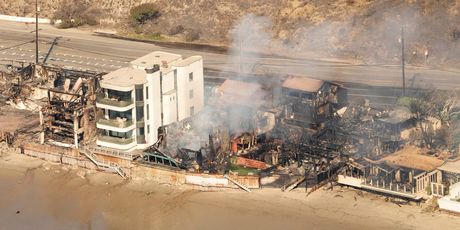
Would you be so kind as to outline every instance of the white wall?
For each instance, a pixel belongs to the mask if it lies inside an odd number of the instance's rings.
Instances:
[[[147,145],[153,145],[157,140],[158,132],[157,128],[161,126],[161,105],[160,101],[161,97],[160,92],[160,72],[158,71],[152,74],[147,74],[147,81],[148,81],[147,85],[149,88],[149,99],[145,102],[149,104],[149,120],[147,120],[147,113],[143,115],[145,115],[145,119],[146,129],[145,127]],[[150,127],[150,133],[148,133],[147,125],[151,126]],[[147,108],[147,105],[144,106]]]
[[[35,17],[23,17],[4,15],[0,15],[0,20],[13,21],[18,22],[31,23],[35,23],[36,20]],[[44,18],[39,18],[38,21],[38,23],[43,24],[50,24],[52,20]]]
[[[448,197],[444,197],[438,200],[438,202],[439,208],[442,209],[454,212],[459,212],[460,214],[460,202],[450,200],[450,198]]]
[[[162,80],[163,94],[167,93],[175,89],[174,78],[174,71],[172,71],[168,73],[163,75],[162,78]]]
[[[363,182],[363,180],[358,178],[351,177],[342,175],[338,175],[338,183],[341,184],[355,187],[360,188]]]
[[[173,93],[169,94],[163,95],[163,119],[164,125],[167,125],[176,122],[177,120],[176,97],[176,93]]]
[[[200,60],[191,64],[187,66],[181,67],[177,67],[178,77],[178,91],[177,89],[179,121],[191,116],[190,111],[190,107],[193,106],[195,114],[199,112],[203,109],[204,105],[204,86],[203,65],[202,58]],[[189,81],[189,73],[193,72],[193,81]],[[193,88],[193,98],[190,98],[190,92]]]

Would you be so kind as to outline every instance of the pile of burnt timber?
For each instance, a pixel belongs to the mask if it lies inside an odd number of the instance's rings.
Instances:
[[[40,122],[42,126],[41,144],[47,140],[51,140],[74,145],[77,149],[81,141],[88,143],[95,135],[95,131],[96,107],[95,107],[97,75],[69,75],[72,77],[66,76],[62,76],[64,79],[64,84],[55,87],[51,89],[47,89],[47,104],[43,106],[40,112]]]

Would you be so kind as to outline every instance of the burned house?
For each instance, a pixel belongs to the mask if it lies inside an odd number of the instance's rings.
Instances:
[[[442,179],[442,175],[438,167],[443,164],[443,161],[435,157],[423,154],[420,150],[414,147],[406,147],[406,148],[378,159],[361,158],[356,160],[351,160],[350,162],[339,177],[339,183],[342,184],[386,194],[414,199],[419,199],[427,194],[433,184],[441,183]]]
[[[347,98],[346,90],[338,84],[330,82],[309,78],[294,76],[289,76],[282,84],[282,95],[285,113],[284,119],[291,122],[307,127],[315,128],[324,125],[325,121],[333,115],[333,113],[341,107],[346,104]]]
[[[226,80],[217,90],[217,95],[216,99],[217,107],[225,111],[225,115],[227,124],[226,125],[230,128],[230,132],[234,133],[252,130],[254,129],[254,118],[258,111],[265,107],[267,99],[268,93],[264,90],[260,84],[233,80]]]
[[[41,143],[48,141],[74,146],[78,148],[81,143],[90,143],[95,135],[95,129],[94,125],[96,117],[96,109],[95,105],[96,93],[96,85],[100,75],[93,73],[69,70],[60,70],[54,69],[56,76],[54,82],[54,87],[46,89],[47,95],[47,103],[40,109],[40,123],[42,127],[41,139]],[[48,73],[54,70],[48,66]]]
[[[380,126],[381,130],[385,130],[388,135],[390,139],[396,141],[402,139],[406,139],[409,135],[409,129],[413,128],[416,124],[415,119],[410,112],[408,108],[399,106],[389,111],[382,117],[376,120],[378,126]]]
[[[445,163],[441,166],[438,168],[442,173],[442,182],[447,185],[451,185],[460,182],[460,158],[458,157],[454,159],[447,159]]]

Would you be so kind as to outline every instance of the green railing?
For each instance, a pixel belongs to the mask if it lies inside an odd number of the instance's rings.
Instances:
[[[100,141],[107,142],[115,144],[124,145],[130,144],[135,140],[132,138],[121,138],[108,136],[100,135],[98,137],[99,142]]]
[[[134,103],[132,99],[119,100],[115,99],[108,98],[102,97],[98,97],[96,101],[97,101],[97,103],[113,106],[120,107],[125,107],[133,104]]]
[[[126,121],[114,119],[99,119],[97,122],[98,124],[110,126],[120,128],[125,128],[130,126],[134,124],[132,120],[126,120]]]

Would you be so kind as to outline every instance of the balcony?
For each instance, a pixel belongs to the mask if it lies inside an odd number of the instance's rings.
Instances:
[[[109,136],[103,135],[99,135],[97,139],[98,141],[102,142],[111,143],[117,145],[128,145],[134,142],[134,138],[130,137],[131,138],[122,138]]]
[[[132,120],[125,120],[120,118],[114,119],[106,119],[102,118],[104,119],[100,119],[97,121],[97,125],[102,125],[114,127],[119,128],[126,128],[131,126],[134,124]]]
[[[134,103],[132,99],[123,99],[123,100],[116,98],[98,97],[96,101],[97,101],[97,103],[110,106],[119,107],[126,107],[132,105]]]

